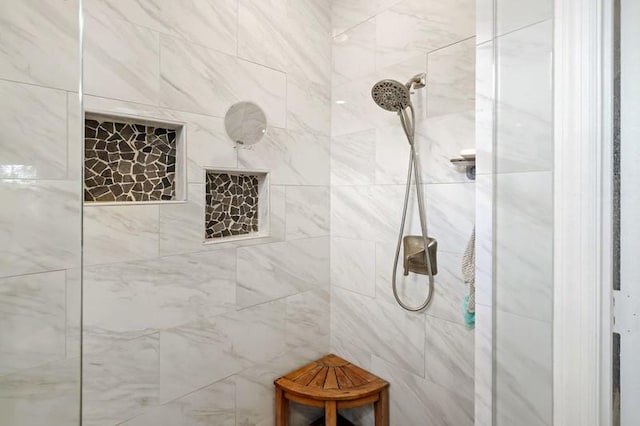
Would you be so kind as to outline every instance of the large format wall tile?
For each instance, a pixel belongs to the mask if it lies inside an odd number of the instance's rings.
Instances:
[[[496,395],[494,406],[497,424],[552,425],[552,324],[526,318],[497,310],[495,328],[495,384],[494,395]]]
[[[496,8],[495,17],[496,35],[500,36],[513,31],[553,18],[553,0],[547,0],[532,1],[524,0],[496,0],[494,7]]]
[[[446,388],[450,391],[460,395],[467,400],[473,400],[474,396],[474,331],[468,329],[463,325],[450,322],[427,316],[426,321],[425,364],[425,378]]]
[[[83,0],[84,5],[85,14],[104,21],[110,21],[115,19],[126,20],[134,24],[151,29],[158,32],[165,31],[168,27],[168,23],[163,20],[162,12],[163,0],[139,0],[124,2],[120,2],[105,0]]]
[[[331,236],[374,241],[391,241],[397,239],[401,219],[405,186],[397,185],[379,185],[375,186],[344,186],[332,187],[331,202]],[[411,230],[414,226],[415,220],[408,220],[406,229]],[[409,211],[413,212],[416,208],[413,204],[409,206]]]
[[[286,188],[286,234],[287,240],[324,236],[329,234],[329,187],[316,187],[290,186]]]
[[[159,34],[144,27],[136,26],[118,19],[102,20],[90,16],[86,16],[84,58],[84,77],[85,92],[93,95],[151,104],[158,104],[159,57]]]
[[[491,307],[493,303],[494,285],[494,279],[493,275],[494,269],[493,261],[494,255],[494,211],[492,206],[494,198],[494,181],[495,177],[492,175],[478,175],[476,183],[476,242],[475,246],[476,264],[475,280],[476,290],[476,303]]]
[[[329,348],[329,342],[330,300],[328,286],[324,288],[311,290],[291,296],[286,299],[286,341],[289,348],[311,347],[316,349]]]
[[[404,0],[376,16],[376,42],[377,46],[376,61],[378,68],[390,65],[420,54],[430,52],[475,35],[475,8],[472,0],[458,0],[443,2],[436,0]],[[402,31],[397,30],[402,27]]]
[[[143,413],[147,407],[157,404],[159,397],[159,334],[153,334],[129,340],[125,339],[115,340],[102,352],[93,354],[86,354],[83,363],[83,424],[93,426],[106,426],[120,423]]]
[[[223,321],[203,321],[184,325],[173,329],[165,330],[160,333],[160,403],[165,403],[188,394],[194,390],[223,379],[242,370],[250,364],[241,358],[234,349],[230,327]],[[215,359],[215,363],[210,362]]]
[[[469,182],[464,169],[453,165],[449,160],[460,157],[460,151],[464,149],[475,149],[475,121],[473,109],[465,112],[443,115],[429,118],[420,124],[416,131],[418,135],[418,150],[419,160],[422,167],[422,177],[424,183],[460,183]]]
[[[157,32],[171,35],[184,39],[190,42],[231,54],[236,54],[236,37],[238,0],[217,0],[215,3],[209,0],[140,0],[124,2],[117,2],[106,0],[86,0],[84,6],[86,15],[102,21],[125,20],[133,24],[150,29]]]
[[[430,236],[437,239],[439,244],[438,248],[443,251],[462,254],[465,250],[475,223],[475,183],[464,183],[463,184],[427,185],[426,194],[426,201]]]
[[[94,205],[84,207],[83,226],[84,237],[83,254],[84,265],[91,265],[147,259],[157,257],[159,253],[159,206],[155,205],[99,206]]]
[[[103,339],[101,333],[138,335],[194,321],[208,319],[234,308],[236,263],[234,250],[221,250],[209,252],[158,258],[151,260],[89,267],[85,268],[84,287],[84,325],[89,337],[95,339],[98,346]],[[92,339],[86,341],[89,351]]]
[[[141,415],[123,423],[124,426],[171,426],[182,425],[205,426],[213,425],[220,426],[235,426],[235,381],[232,377],[197,390],[183,397],[151,409]]]
[[[67,92],[67,170],[67,179],[80,182],[82,177],[82,171],[84,167],[84,152],[83,148],[84,138],[84,127],[81,123],[81,118],[86,108],[82,102],[77,92]],[[83,96],[83,103],[87,97]]]
[[[161,30],[182,38],[191,42],[230,54],[236,54],[237,36],[238,0],[159,0],[163,22],[169,28]]]
[[[79,264],[80,246],[80,184],[72,181],[16,181],[6,180],[0,182],[0,199],[3,200],[0,206],[0,238],[4,243],[0,251],[0,276],[6,276],[72,268]]]
[[[274,358],[288,352],[286,329],[287,311],[286,300],[282,299],[228,313],[216,319],[221,324],[229,330],[235,352],[239,358],[255,364],[265,363]]]
[[[301,366],[326,354],[325,352],[309,347],[292,351],[275,358],[251,367],[234,376],[236,387],[236,425],[248,425],[265,426],[272,425],[275,417],[275,403],[273,383],[275,379],[289,372],[293,366]],[[322,410],[315,409],[302,411],[295,403],[290,406],[290,424],[308,424],[322,415]]]
[[[478,304],[476,304],[475,351],[475,370],[474,383],[475,399],[475,424],[478,426],[493,426],[493,337],[493,315],[491,307]]]
[[[233,83],[234,78],[244,80],[238,73],[236,58],[216,51],[193,45],[171,37],[161,35],[160,44],[161,53],[160,58],[161,79],[160,84],[160,104],[168,108],[223,117],[227,110],[237,99]]]
[[[375,15],[375,2],[372,0],[332,0],[331,4],[332,18],[332,33],[334,37],[352,28],[371,17]]]
[[[330,160],[329,156],[330,146],[330,137],[305,131],[291,131],[275,128],[268,128],[267,133],[262,141],[248,149],[239,149],[238,154],[238,162],[241,168],[265,170],[269,170],[271,183],[277,185],[329,185],[329,179],[328,171]]]
[[[204,251],[211,247],[203,245],[205,238],[205,225],[204,221],[205,213],[205,184],[189,184],[187,192],[187,202],[160,206],[160,255],[178,254],[201,251]]]
[[[331,82],[333,86],[340,85],[375,72],[375,44],[376,28],[375,19],[371,19],[333,38],[332,56],[333,70]]]
[[[335,287],[332,287],[332,313],[331,317],[332,341],[345,342],[382,358],[407,371],[424,376],[424,349],[425,336],[424,317],[410,313],[397,306]]]
[[[331,91],[331,58],[332,52],[330,34],[330,0],[287,0],[287,55],[288,59],[287,68],[287,128],[299,131],[311,131],[318,134],[329,135],[331,131]]]
[[[0,104],[0,126],[3,130],[0,140],[0,178],[51,179],[64,179],[67,174],[67,96],[65,92],[36,86],[0,81],[0,99],[6,100]]]
[[[428,115],[433,116],[459,112],[472,111],[475,107],[475,39],[471,38],[428,54],[428,74],[427,78],[428,84]]]
[[[66,280],[66,359],[75,358],[79,359],[81,354],[82,313],[82,272],[80,267],[73,269],[65,270]]]
[[[329,282],[328,272],[329,258],[329,248],[328,237],[306,239],[248,247],[238,249],[238,271],[237,304],[242,307],[254,305],[322,286]]]
[[[476,42],[479,44],[489,41],[494,37],[494,22],[495,14],[494,10],[495,6],[495,0],[476,0]]]
[[[319,83],[313,83],[307,73],[293,71],[287,73],[287,93],[286,97],[287,109],[287,128],[295,131],[312,132],[316,134],[325,136],[330,134],[331,126],[331,92],[329,82]],[[327,70],[330,66],[326,66]]]
[[[335,36],[353,27],[369,18],[401,1],[402,0],[333,0],[331,4],[332,14],[333,35]]]
[[[553,184],[551,172],[538,172],[496,175],[496,220],[495,227],[496,243],[494,255],[496,262],[494,299],[501,310],[523,316],[548,321],[552,321],[553,307],[553,270],[551,266],[553,261],[553,194],[549,189]]]
[[[223,117],[230,106],[239,100],[250,99],[264,110],[270,125],[278,127],[285,127],[286,119],[286,77],[284,73],[231,56],[170,37],[161,34],[160,39],[160,104],[174,109]]]
[[[187,135],[186,139],[187,171],[189,183],[204,183],[204,170],[208,168],[238,168],[238,151],[236,145],[226,133],[223,119],[204,115],[181,112],[176,114],[176,118],[186,123]]]
[[[399,120],[395,114],[389,114],[394,116],[394,121],[392,124],[385,126],[378,125],[376,132],[376,144],[375,155],[376,159],[375,178],[375,183],[379,185],[388,184],[405,184],[407,179],[407,168],[409,163],[410,153],[410,146]]]
[[[332,87],[332,109],[331,132],[332,136],[338,136],[358,132],[375,128],[376,124],[375,117],[377,107],[371,98],[371,90],[372,86],[375,82],[375,78],[363,78],[340,85]]]
[[[282,71],[287,71],[287,39],[285,38],[287,18],[286,0],[269,0],[265,1],[239,0],[238,19],[238,56],[244,59]]]
[[[0,358],[0,375],[27,368],[33,367],[64,358],[66,354],[66,278],[64,270],[46,273],[26,275],[0,279]]]
[[[28,426],[50,424],[58,426],[77,426],[79,422],[79,409],[78,398],[80,390],[80,362],[79,357],[51,363],[35,368],[23,370],[12,374],[0,376],[0,410],[3,424],[14,426]]]
[[[374,129],[361,132],[332,138],[331,147],[331,185],[366,185],[374,183],[375,175],[375,161],[376,133]]]
[[[494,89],[494,72],[493,68],[494,58],[494,42],[490,41],[482,44],[477,47],[476,54],[476,71],[475,75],[476,81],[475,131],[476,153],[476,170],[478,175],[492,173],[494,169],[494,102],[495,98]]]
[[[2,42],[0,49],[0,78],[71,91],[78,90],[79,84],[79,43],[78,14],[79,2],[75,0],[70,1],[60,0],[53,1],[43,0],[27,0],[18,2],[6,1],[0,4],[0,38]]]
[[[374,242],[342,238],[331,238],[331,285],[372,297],[376,297],[375,278],[376,247]]]
[[[496,42],[497,56],[496,69],[500,76],[497,85],[496,113],[497,127],[495,152],[496,156],[496,169],[497,173],[539,171],[551,170],[553,163],[553,134],[552,118],[553,114],[552,79],[553,22],[550,20],[498,38]]]
[[[463,397],[419,376],[404,371],[374,355],[372,363],[372,372],[389,381],[394,393],[402,397],[391,398],[391,407],[390,415],[392,424],[418,425],[423,424],[442,426],[473,426],[473,400]]]

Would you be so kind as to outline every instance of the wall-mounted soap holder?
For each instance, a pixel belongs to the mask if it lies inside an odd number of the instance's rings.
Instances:
[[[460,168],[464,168],[467,178],[471,180],[475,180],[476,176],[476,160],[475,156],[466,156],[462,158],[456,158],[449,160],[453,165]]]

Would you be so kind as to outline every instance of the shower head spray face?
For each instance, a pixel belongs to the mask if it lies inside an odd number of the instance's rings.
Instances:
[[[403,84],[394,80],[382,80],[374,85],[371,91],[373,99],[378,106],[388,111],[397,112],[402,110],[410,104],[410,93],[408,88]]]

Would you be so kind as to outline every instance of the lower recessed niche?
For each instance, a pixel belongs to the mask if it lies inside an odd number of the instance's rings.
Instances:
[[[151,122],[143,119],[107,116],[95,114],[87,114],[85,121],[85,157],[84,202],[117,203],[178,201],[183,200],[182,175],[184,168],[181,161],[182,141],[182,126],[169,123]]]
[[[265,172],[218,170],[207,169],[205,194],[206,198],[205,225],[205,241],[212,241],[241,237],[266,235],[268,226],[267,214],[268,206],[267,176]]]

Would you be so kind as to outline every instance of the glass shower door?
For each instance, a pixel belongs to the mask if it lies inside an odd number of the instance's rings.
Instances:
[[[79,424],[80,402],[81,207],[80,83],[79,0],[9,0],[0,2],[0,161],[0,426],[74,426]]]

